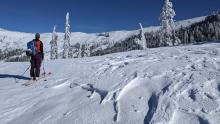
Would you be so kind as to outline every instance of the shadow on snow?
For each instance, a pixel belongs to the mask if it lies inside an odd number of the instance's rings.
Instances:
[[[30,80],[31,78],[23,76],[17,75],[4,74],[0,74],[0,79],[3,78],[11,78],[23,80]]]

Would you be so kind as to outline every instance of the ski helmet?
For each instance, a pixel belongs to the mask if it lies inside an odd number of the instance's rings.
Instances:
[[[38,39],[40,38],[40,34],[38,33],[36,33],[35,38]]]

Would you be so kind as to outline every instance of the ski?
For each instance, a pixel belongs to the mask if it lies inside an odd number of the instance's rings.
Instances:
[[[21,85],[25,86],[29,86],[37,82],[36,80],[29,80],[29,81]]]
[[[36,83],[37,83],[42,80],[45,81],[47,81],[46,77],[47,78],[46,76],[48,76],[52,74],[50,71],[49,73],[45,73],[41,74],[39,78],[36,80],[30,80],[27,82],[21,85],[26,86],[30,86]]]

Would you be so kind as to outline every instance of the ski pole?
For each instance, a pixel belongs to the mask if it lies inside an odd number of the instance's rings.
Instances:
[[[44,59],[43,61],[43,65],[44,77],[46,77],[46,73],[44,65]]]
[[[31,65],[29,65],[29,66],[22,75],[23,77],[25,73],[30,69]]]
[[[44,77],[45,78],[44,81],[47,81],[46,77],[46,73],[44,65],[44,59],[43,61],[43,65]]]

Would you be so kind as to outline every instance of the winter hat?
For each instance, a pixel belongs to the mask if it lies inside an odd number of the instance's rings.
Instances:
[[[36,33],[35,38],[38,39],[40,38],[40,34],[38,33]]]

